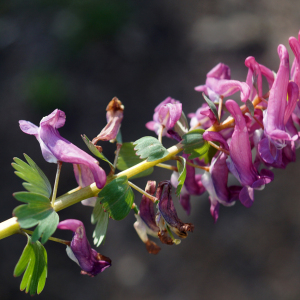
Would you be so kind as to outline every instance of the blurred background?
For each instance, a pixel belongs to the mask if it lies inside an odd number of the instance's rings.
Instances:
[[[1,194],[0,209],[1,221],[10,218],[13,208],[19,204],[11,194],[22,189],[21,180],[16,177],[10,164],[15,156],[23,159],[23,152],[35,160],[53,183],[57,166],[43,161],[38,141],[20,131],[17,120],[23,119],[38,124],[42,117],[59,108],[67,114],[67,123],[60,131],[61,135],[81,148],[87,150],[79,134],[85,134],[90,138],[95,137],[106,124],[105,107],[115,95],[124,103],[125,109],[122,127],[123,141],[133,141],[145,135],[153,135],[143,124],[151,120],[155,106],[169,95],[181,101],[186,114],[195,111],[203,102],[201,94],[194,91],[194,87],[205,82],[206,73],[220,61],[231,66],[232,78],[245,81],[247,72],[244,61],[247,56],[254,55],[257,61],[276,71],[278,67],[277,45],[281,43],[288,46],[288,37],[297,35],[300,28],[300,2],[296,0],[172,0],[139,1],[135,0],[1,0],[0,5],[0,82]],[[207,194],[192,198],[192,212],[189,218],[178,205],[178,214],[183,221],[195,223],[195,231],[178,246],[163,246],[158,256],[149,255],[132,227],[135,220],[132,212],[121,222],[110,220],[106,242],[96,250],[112,259],[112,267],[93,279],[79,274],[81,269],[66,256],[65,247],[50,241],[46,243],[49,265],[45,289],[39,297],[43,299],[142,299],[146,300],[209,299],[231,300],[266,299],[300,300],[300,240],[299,161],[288,166],[286,170],[275,170],[275,180],[260,192],[256,192],[254,205],[248,210],[239,203],[230,208],[221,207],[219,220],[215,225],[210,215]],[[18,289],[22,278],[12,278],[13,270],[26,243],[25,237],[15,235],[1,241],[0,300],[30,298]],[[93,227],[90,223],[91,208],[78,204],[60,212],[60,219],[75,218],[84,221],[91,243]],[[77,187],[71,166],[64,164],[58,195]],[[170,177],[169,171],[158,169],[149,179],[164,180]],[[113,160],[114,145],[102,143],[104,154]],[[56,232],[55,236],[71,239],[71,232]],[[142,188],[146,185],[146,178],[134,181]],[[164,140],[166,147],[173,143]],[[134,200],[139,203],[140,195]]]

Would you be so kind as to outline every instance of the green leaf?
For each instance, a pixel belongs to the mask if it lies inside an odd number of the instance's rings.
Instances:
[[[176,123],[174,127],[174,131],[178,133],[180,136],[181,137],[185,134],[187,133],[189,128],[187,119],[183,111],[180,118]]]
[[[247,98],[246,105],[252,117],[253,115],[254,117],[254,107],[252,102],[248,99]]]
[[[25,181],[26,181],[23,185],[25,189],[26,189],[30,192],[41,194],[49,198],[52,192],[51,184],[46,176],[30,157],[24,154],[25,159],[27,160],[28,164],[20,159],[18,158],[14,158],[15,163],[12,163],[13,168],[16,170],[15,174]]]
[[[51,235],[55,232],[57,225],[59,221],[59,217],[51,205],[50,200],[46,197],[40,194],[28,192],[18,192],[14,193],[14,197],[19,201],[23,202],[28,204],[20,205],[14,209],[13,213],[17,218],[21,228],[30,228],[36,225],[38,225],[35,229],[32,236],[32,241],[35,242],[42,236],[41,242],[45,243]]]
[[[117,178],[112,181],[104,187],[98,195],[99,198],[104,210],[108,212],[109,216],[115,220],[121,220],[126,217],[129,213],[131,209],[134,199],[134,194],[131,188],[128,183],[127,176],[123,176],[118,178]]]
[[[24,271],[24,274],[20,286],[21,291],[25,290],[26,293],[30,292],[30,295],[34,295],[36,293],[40,294],[45,286],[45,282],[47,277],[47,253],[45,249],[39,241],[32,243],[31,237],[26,234],[28,239],[27,244],[24,249],[20,258],[14,270],[14,276],[20,276]]]
[[[162,158],[168,155],[169,153],[165,147],[155,138],[153,137],[148,136],[141,138],[140,138],[132,144],[136,145],[134,149],[136,150],[136,154],[140,156],[141,159],[147,159],[148,162],[154,161]]]
[[[179,198],[181,190],[184,184],[186,177],[186,160],[185,158],[180,156],[179,159],[181,159],[177,161],[177,165],[179,176],[178,181],[178,185],[176,190],[176,194]]]
[[[203,159],[206,164],[210,164],[213,157],[214,157],[218,150],[214,147],[207,143],[206,146],[206,152],[198,158],[201,159]],[[219,145],[219,142],[213,142],[218,145]]]
[[[113,164],[100,152],[99,151],[94,144],[90,141],[86,135],[83,135],[81,136],[83,140],[91,152],[97,157],[106,162],[112,167],[113,167]]]
[[[119,154],[117,164],[117,168],[122,171],[127,169],[143,161],[143,160],[138,157],[135,152],[133,143],[131,142],[127,142],[129,143],[123,143],[122,147]],[[154,168],[152,167],[132,177],[131,179],[150,175],[153,172]]]
[[[203,133],[206,132],[202,129],[194,129],[196,130],[189,131],[187,134],[183,135],[182,139],[183,139],[181,143],[183,144],[184,152],[188,154],[191,154],[188,159],[193,159],[202,156],[207,150],[207,145],[210,145],[203,138]]]
[[[202,94],[206,102],[216,118],[218,122],[219,124],[220,122],[217,109],[214,103],[203,93]]]
[[[108,213],[104,211],[103,207],[101,205],[99,200],[97,198],[97,201],[92,213],[91,218],[91,222],[92,224],[96,224],[94,232],[93,231],[94,245],[98,248],[102,242],[103,242],[105,238],[108,225],[108,221],[109,217]]]

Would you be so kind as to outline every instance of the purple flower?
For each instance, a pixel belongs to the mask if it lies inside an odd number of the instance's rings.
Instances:
[[[297,39],[294,37],[290,37],[289,40],[289,44],[295,56],[295,58],[292,65],[291,72],[291,80],[293,80],[300,88],[300,41],[300,30],[298,34],[298,39]],[[299,106],[299,101],[298,103],[298,108]]]
[[[235,120],[235,126],[229,148],[230,152],[230,157],[227,161],[228,167],[235,177],[239,180],[243,187],[239,194],[239,199],[244,206],[249,207],[253,204],[254,198],[254,189],[262,189],[265,185],[273,180],[273,173],[268,170],[262,170],[260,176],[258,173],[252,162],[252,156],[248,132],[245,119],[238,104],[232,100],[228,100],[225,105],[228,110]]]
[[[139,214],[134,214],[137,220],[134,224],[134,227],[142,241],[145,243],[147,251],[152,254],[157,254],[161,249],[156,243],[148,239],[148,234],[157,238],[158,236],[159,229],[155,221],[155,215],[153,202],[147,197],[144,194],[141,201]],[[154,195],[156,187],[156,181],[148,181],[145,190],[149,195]]]
[[[82,269],[81,274],[85,274],[93,277],[102,272],[107,268],[111,266],[111,261],[109,258],[102,255],[96,252],[96,250],[92,249],[87,239],[85,229],[83,224],[81,221],[73,219],[69,219],[60,222],[57,227],[58,229],[65,230],[70,230],[74,232],[74,235],[69,248],[67,246],[67,253],[70,258],[77,263]]]
[[[211,70],[211,71],[207,73],[207,77],[205,85],[195,87],[195,91],[203,92],[209,96],[210,100],[214,101],[218,101],[220,96],[226,97],[231,95],[235,93],[240,90],[241,94],[241,99],[244,103],[249,97],[250,93],[250,89],[248,85],[244,82],[234,80],[230,80],[231,76],[230,75],[230,70],[228,66],[224,64],[220,63]]]
[[[168,229],[170,229],[177,234],[180,238],[187,238],[187,232],[190,231],[192,232],[194,228],[194,225],[190,223],[183,223],[179,218],[175,209],[171,195],[171,185],[170,181],[161,181],[158,186],[156,196],[159,200],[158,207],[158,213],[156,216],[156,222],[160,230],[158,235],[162,242],[169,244],[177,243],[180,241],[167,237],[167,233]]]
[[[299,94],[298,86],[293,81],[289,82],[289,56],[287,50],[283,45],[278,45],[278,54],[280,58],[280,64],[278,72],[270,93],[268,104],[268,108],[263,120],[264,124],[264,138],[258,143],[258,150],[262,159],[268,164],[280,165],[281,155],[280,151],[286,146],[288,142],[294,141],[298,139],[298,134],[291,136],[286,129],[286,124],[292,113],[294,111]],[[287,99],[287,94],[288,96],[288,102]]]
[[[178,101],[170,97],[168,97],[155,108],[155,112],[153,116],[153,121],[146,123],[146,127],[150,130],[155,131],[157,135],[158,135],[161,128],[163,125],[164,130],[163,131],[163,135],[167,135],[167,131],[172,128],[173,128],[176,123],[180,118],[182,113],[182,104]]]
[[[49,115],[43,118],[40,123],[40,128],[28,121],[20,120],[19,122],[21,130],[26,133],[36,137],[40,144],[43,156],[46,161],[52,163],[57,163],[57,161],[66,162],[74,164],[81,164],[87,166],[92,173],[97,186],[100,190],[106,184],[106,175],[103,169],[99,165],[98,161],[91,156],[68,141],[62,137],[60,135],[57,129],[61,127],[65,124],[65,114],[63,111],[56,109]]]
[[[106,116],[107,120],[107,124],[98,135],[98,136],[93,139],[91,143],[95,144],[99,141],[105,141],[114,140],[116,137],[120,128],[123,117],[124,106],[123,106],[121,101],[116,97],[114,97],[110,102],[107,107],[106,109],[107,113]]]

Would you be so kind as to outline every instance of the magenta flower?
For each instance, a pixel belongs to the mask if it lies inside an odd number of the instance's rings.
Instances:
[[[291,72],[291,80],[293,80],[300,88],[300,41],[300,30],[298,34],[298,39],[297,39],[294,37],[290,37],[289,40],[289,44],[295,56],[295,58],[292,65]],[[298,103],[298,108],[299,106],[299,101]]]
[[[163,131],[163,136],[167,135],[167,131],[172,128],[173,128],[176,123],[180,118],[182,113],[182,104],[178,101],[170,97],[168,97],[155,108],[155,112],[153,116],[153,121],[146,123],[146,127],[150,130],[155,131],[157,135],[158,135],[161,128],[163,125],[164,130]]]
[[[57,163],[58,161],[84,165],[88,167],[92,173],[97,186],[100,190],[106,184],[106,175],[103,169],[99,165],[98,161],[91,156],[68,141],[62,137],[60,135],[57,129],[61,127],[65,124],[65,114],[63,111],[56,109],[49,115],[43,118],[40,123],[40,128],[28,121],[20,120],[19,122],[21,130],[26,133],[36,137],[40,144],[43,156],[46,161],[52,163]]]
[[[272,164],[279,165],[281,164],[280,159],[281,154],[280,151],[286,146],[288,142],[294,141],[298,139],[298,134],[291,136],[286,129],[286,124],[295,108],[299,94],[298,86],[293,81],[289,82],[289,55],[284,45],[278,45],[278,54],[280,58],[280,64],[278,72],[270,93],[268,104],[268,108],[263,120],[264,124],[264,138],[258,143],[258,150],[261,157],[266,163],[272,165]],[[288,102],[287,99],[287,94],[288,96]]]
[[[244,206],[249,207],[253,204],[254,198],[254,189],[262,189],[265,185],[273,180],[273,173],[268,170],[262,170],[260,176],[258,173],[252,162],[252,156],[248,132],[245,119],[238,104],[232,100],[228,100],[225,105],[228,110],[235,120],[235,126],[229,148],[230,152],[230,157],[227,161],[228,167],[235,177],[239,180],[243,187],[239,194],[239,199]]]
[[[83,224],[81,221],[73,219],[69,219],[60,222],[57,227],[58,229],[65,230],[70,230],[74,232],[74,235],[69,248],[67,246],[67,253],[69,257],[79,265],[82,269],[81,274],[85,274],[93,277],[102,272],[107,268],[111,266],[111,261],[109,258],[102,255],[96,252],[96,250],[92,249],[87,239],[85,229]]]
[[[118,133],[123,119],[123,115],[124,107],[121,102],[117,97],[114,97],[110,102],[106,108],[107,112],[106,116],[107,120],[107,124],[102,130],[97,137],[96,137],[92,140],[93,144],[95,144],[99,141],[105,141],[114,140],[116,137]]]
[[[207,73],[207,77],[205,85],[201,85],[194,88],[196,91],[203,92],[209,96],[210,100],[214,101],[218,101],[220,96],[226,97],[231,95],[239,91],[240,91],[241,100],[244,102],[249,98],[250,93],[250,89],[248,85],[244,82],[237,81],[235,80],[231,80],[230,71],[229,67],[225,64],[219,63],[219,64],[212,69],[212,70]]]

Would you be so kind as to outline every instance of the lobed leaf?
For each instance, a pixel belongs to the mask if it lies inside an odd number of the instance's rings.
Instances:
[[[113,164],[102,154],[104,153],[99,152],[99,151],[94,144],[90,141],[86,135],[83,135],[81,136],[83,140],[91,152],[97,157],[106,162],[112,167],[113,167]]]
[[[181,190],[184,184],[186,177],[186,159],[184,157],[180,156],[178,161],[177,162],[177,166],[179,175],[178,180],[178,185],[176,190],[176,194],[179,198]]]
[[[28,204],[21,205],[15,208],[13,213],[17,218],[21,228],[30,228],[36,225],[38,225],[35,229],[32,236],[32,241],[35,242],[42,236],[41,242],[45,243],[51,235],[55,232],[59,219],[58,215],[51,205],[50,200],[46,197],[40,194],[27,192],[18,192],[14,193],[14,197],[18,200]]]
[[[41,194],[49,198],[52,192],[51,184],[46,176],[42,171],[28,155],[24,154],[24,156],[28,164],[20,159],[18,158],[14,158],[15,163],[12,163],[13,168],[16,170],[15,174],[25,181],[27,182],[23,183],[24,188],[30,192]]]
[[[165,147],[156,138],[148,136],[141,138],[134,142],[133,144],[136,145],[134,149],[136,150],[136,154],[140,156],[141,159],[147,159],[148,162],[154,161],[162,158],[168,155],[169,153]]]
[[[99,198],[104,210],[108,212],[109,216],[115,220],[121,220],[126,217],[129,213],[131,209],[134,199],[134,194],[130,186],[129,187],[127,176],[123,176],[118,178],[117,178],[112,181],[105,186],[98,195]]]
[[[123,143],[122,147],[119,153],[117,164],[117,168],[122,171],[127,169],[143,161],[143,160],[138,157],[135,152],[133,143],[131,142],[126,142],[128,143]],[[153,172],[154,168],[152,167],[132,177],[131,179],[137,178],[150,175]]]
[[[14,276],[20,276],[24,271],[24,274],[20,286],[20,288],[23,292],[24,288],[26,293],[30,292],[30,295],[34,295],[36,293],[40,294],[45,286],[45,282],[47,277],[47,253],[45,249],[42,244],[38,241],[35,243],[33,243],[31,237],[27,235],[27,243],[16,266],[14,270]]]
[[[183,148],[185,153],[190,154],[189,159],[193,159],[201,156],[206,153],[207,149],[207,145],[210,145],[203,138],[203,133],[206,132],[202,129],[194,129],[196,130],[189,131],[187,134],[183,135],[182,139]]]
[[[99,247],[102,242],[104,241],[106,234],[108,225],[108,221],[109,217],[108,213],[104,211],[103,207],[101,205],[99,200],[97,198],[97,201],[92,213],[91,218],[91,223],[96,225],[94,230],[93,235],[94,240],[93,240],[95,247]]]

